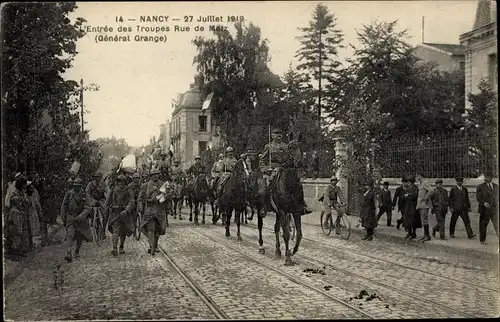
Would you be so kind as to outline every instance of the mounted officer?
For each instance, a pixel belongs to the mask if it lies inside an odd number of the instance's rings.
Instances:
[[[234,149],[230,146],[226,148],[226,157],[222,160],[221,169],[222,171],[216,187],[217,196],[220,196],[222,194],[222,190],[224,185],[227,181],[229,179],[230,175],[233,170],[237,160],[234,156]]]
[[[268,174],[265,176],[267,183],[267,187],[266,196],[269,196],[273,188],[274,180],[278,173],[278,169],[291,158],[288,145],[282,142],[282,130],[276,127],[272,132],[272,142],[264,146],[263,152],[259,155],[260,159],[260,166],[263,173]],[[302,200],[303,204],[303,209],[306,214],[308,214],[312,212],[306,204],[304,200]],[[303,189],[301,184],[301,194],[303,197]],[[265,214],[261,214],[261,216],[265,216]],[[265,209],[269,211],[272,209]]]
[[[200,174],[206,174],[206,170],[204,165],[202,164],[200,156],[196,156],[195,159],[195,163],[187,170],[187,174],[191,176],[193,177],[191,178],[195,178]]]
[[[172,166],[170,170],[170,177],[172,181],[177,183],[182,181],[183,178],[185,178],[185,173],[180,164],[180,160],[177,158],[174,159],[174,163]]]
[[[225,154],[221,153],[217,156],[217,160],[213,165],[211,171],[212,182],[211,184],[212,188],[215,192],[216,186],[220,178],[222,172],[223,172],[224,155]]]

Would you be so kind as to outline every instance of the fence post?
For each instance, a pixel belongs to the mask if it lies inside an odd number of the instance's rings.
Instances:
[[[335,142],[335,155],[336,159],[340,159],[342,164],[348,159],[348,155],[346,146],[350,143],[346,141],[345,134],[349,127],[345,124],[338,120],[337,120],[333,127],[333,130],[335,134],[334,138]],[[339,187],[341,190],[343,195],[346,199],[346,201],[349,200],[348,191],[348,181],[346,176],[342,165],[334,164],[335,171],[335,175],[339,180]]]

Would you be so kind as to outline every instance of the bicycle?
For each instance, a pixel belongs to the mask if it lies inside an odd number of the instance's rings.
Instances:
[[[335,229],[336,234],[339,235],[342,239],[347,240],[349,239],[351,232],[351,223],[348,215],[345,211],[345,205],[340,205],[336,208],[330,207],[328,212],[322,211],[320,218],[320,223],[323,233],[328,236],[330,235],[332,230]],[[334,209],[337,214],[336,219],[334,224],[333,220],[333,213]]]
[[[104,224],[104,218],[101,211],[100,207],[92,207],[93,211],[92,218],[89,218],[89,221],[91,232],[93,239],[97,246],[100,246],[104,238],[105,231],[103,230],[105,229]]]

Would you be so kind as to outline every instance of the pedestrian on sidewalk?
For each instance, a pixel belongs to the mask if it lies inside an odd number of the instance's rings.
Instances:
[[[7,243],[10,248],[12,255],[17,256],[26,257],[28,253],[32,248],[31,231],[28,209],[29,207],[27,195],[26,195],[24,190],[26,186],[27,182],[26,178],[20,174],[15,181],[15,189],[9,197],[9,212],[7,220],[8,230],[8,235],[9,237]]]
[[[405,239],[417,239],[416,229],[422,228],[422,222],[421,224],[420,214],[417,209],[418,197],[418,193],[419,189],[415,184],[415,176],[408,175],[404,184],[403,207],[403,220],[408,233]]]
[[[430,197],[432,193],[432,187],[428,184],[426,180],[421,174],[417,174],[416,178],[417,182],[418,192],[418,198],[417,209],[420,215],[420,216],[424,230],[424,236],[418,240],[422,242],[431,240],[429,226],[429,213],[431,209],[431,201]]]
[[[407,181],[405,177],[403,177],[401,183],[401,184],[396,190],[393,199],[392,206],[392,210],[394,210],[397,204],[398,210],[401,214],[401,218],[397,220],[397,228],[399,231],[399,229],[402,224],[405,229],[405,231],[407,231],[406,227],[404,224],[403,210],[404,206],[403,201],[404,203],[404,195],[405,191],[404,186]]]
[[[498,185],[492,182],[493,175],[492,172],[486,172],[484,182],[477,187],[476,193],[476,197],[478,202],[478,212],[480,213],[479,226],[480,240],[481,244],[486,245],[487,227],[491,218],[497,237],[499,236],[498,231],[499,225],[498,216],[498,196],[499,190]]]
[[[41,227],[40,223],[42,215],[42,210],[36,190],[32,183],[33,182],[28,181],[26,188],[26,192],[28,200],[28,208],[30,227],[31,227],[32,239],[33,244],[38,244],[41,240],[41,231],[40,227]]]
[[[436,231],[440,233],[440,240],[446,240],[445,233],[445,221],[446,215],[448,211],[448,191],[442,187],[443,181],[442,179],[438,179],[434,182],[436,183],[436,187],[431,194],[432,208],[432,213],[436,215],[437,224],[433,227],[432,232],[433,237],[435,237]]]
[[[120,241],[120,245],[119,254],[125,254],[124,245],[126,237],[133,235],[135,228],[135,216],[132,211],[133,210],[135,201],[133,193],[127,188],[126,183],[127,179],[125,175],[121,174],[117,179],[117,184],[113,186],[113,187],[107,196],[105,204],[105,209],[109,209],[109,230],[112,234],[112,249],[111,253],[114,257],[118,255],[118,238]]]
[[[72,188],[68,191],[66,193],[61,207],[60,216],[57,220],[59,224],[63,224],[66,228],[67,232],[66,236],[65,245],[67,252],[65,258],[68,262],[72,262],[73,259],[73,241],[76,241],[76,248],[74,253],[74,257],[78,258],[83,241],[91,242],[93,239],[87,217],[90,212],[91,206],[85,198],[85,192],[83,189],[83,181],[79,178],[75,178],[72,184]]]
[[[366,230],[366,235],[361,239],[370,241],[373,240],[373,236],[374,230],[377,226],[376,211],[376,207],[375,202],[376,194],[374,186],[374,182],[372,178],[367,178],[364,183],[364,187],[361,188],[362,195],[361,202],[360,213],[360,217],[362,221],[362,225]]]
[[[452,214],[450,222],[450,238],[454,238],[455,228],[457,221],[459,217],[463,220],[466,230],[468,238],[471,239],[476,236],[473,231],[470,223],[469,212],[471,207],[470,202],[468,191],[463,185],[463,177],[456,177],[456,186],[452,187],[449,194],[449,203]]]
[[[377,215],[377,224],[383,214],[386,213],[387,217],[387,227],[394,227],[391,223],[392,215],[392,200],[391,193],[389,189],[389,181],[388,183],[387,181],[383,183],[383,188],[380,192],[379,197],[379,211]]]

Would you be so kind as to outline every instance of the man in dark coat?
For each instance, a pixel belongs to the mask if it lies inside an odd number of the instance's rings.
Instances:
[[[397,204],[398,210],[401,214],[401,218],[397,220],[397,229],[399,230],[400,226],[403,225],[403,227],[407,227],[404,225],[403,218],[403,213],[402,213],[404,205],[403,206],[404,196],[404,185],[406,181],[406,178],[402,178],[402,183],[396,190],[393,199],[392,206],[392,210],[394,210]]]
[[[119,253],[124,255],[124,243],[127,236],[131,236],[135,229],[135,217],[131,211],[134,207],[135,199],[133,193],[127,188],[126,183],[127,178],[123,175],[118,176],[116,185],[109,191],[106,199],[105,208],[109,210],[109,230],[112,234],[112,246],[113,248],[111,252],[113,256],[118,256],[118,238],[120,241],[120,248]]]
[[[452,187],[449,194],[449,206],[452,213],[450,224],[450,238],[454,238],[455,228],[458,218],[461,217],[464,223],[466,230],[468,238],[471,239],[476,236],[472,230],[470,223],[469,212],[471,207],[469,198],[468,191],[463,185],[463,178],[457,176],[456,181],[456,186]]]
[[[480,241],[485,246],[486,242],[487,227],[491,218],[494,228],[498,238],[498,224],[499,226],[498,217],[498,196],[499,190],[498,185],[492,182],[493,174],[489,172],[485,174],[485,178],[484,183],[480,184],[477,188],[476,195],[478,203],[478,211],[480,214],[479,226],[480,236]]]
[[[366,230],[366,235],[361,239],[371,241],[373,238],[374,229],[375,229],[377,225],[376,212],[375,202],[376,194],[375,190],[373,186],[374,184],[373,179],[367,178],[364,183],[364,187],[360,189],[362,194],[361,198],[360,217],[362,221],[362,225]]]
[[[445,235],[445,220],[448,209],[448,193],[446,189],[442,187],[443,181],[442,179],[437,179],[435,183],[436,183],[436,188],[432,192],[430,197],[432,202],[432,211],[436,216],[437,224],[433,227],[432,232],[433,237],[435,237],[436,232],[440,232],[440,239],[446,240]]]
[[[379,196],[379,211],[377,215],[377,223],[380,219],[381,217],[385,212],[387,215],[387,226],[390,227],[394,227],[391,223],[392,215],[392,206],[391,193],[389,189],[389,181],[388,183],[387,181],[383,183],[383,188],[380,192],[378,198]]]
[[[418,201],[418,188],[415,184],[415,176],[407,176],[404,189],[403,200],[403,218],[405,226],[408,232],[406,239],[416,239],[416,229],[422,228],[422,224],[420,219],[420,215],[416,208]]]

